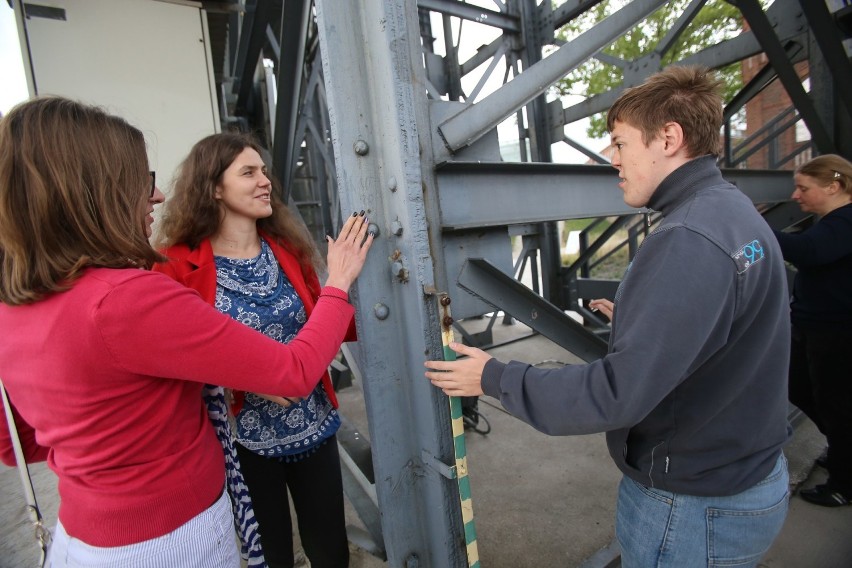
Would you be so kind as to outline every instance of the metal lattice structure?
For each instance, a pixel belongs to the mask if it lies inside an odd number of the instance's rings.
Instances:
[[[624,206],[605,157],[565,134],[571,123],[606,110],[624,88],[637,84],[661,67],[660,61],[706,2],[691,1],[663,40],[636,61],[615,61],[602,50],[668,3],[657,0],[635,0],[566,43],[557,32],[600,2],[569,0],[558,5],[530,0],[457,1],[449,0],[270,1],[248,0],[244,3],[206,2],[214,38],[221,34],[222,109],[228,123],[266,133],[275,167],[290,197],[316,235],[334,231],[342,212],[365,209],[381,235],[354,294],[359,310],[359,348],[348,356],[363,377],[372,446],[373,483],[351,461],[347,493],[355,499],[379,553],[384,550],[391,566],[468,566],[446,398],[422,379],[422,360],[442,354],[439,296],[450,297],[456,319],[503,311],[588,360],[603,354],[603,341],[563,314],[565,309],[579,310],[594,328],[595,318],[582,308],[582,299],[610,295],[618,281],[591,279],[590,268],[604,241],[624,229],[629,236],[620,246],[632,251],[654,218]],[[835,152],[852,157],[849,123],[850,102],[834,87],[852,79],[846,46],[848,3],[777,0],[767,7],[755,0],[730,1],[742,12],[744,32],[677,62],[720,68],[761,55],[763,64],[725,108],[725,174],[753,199],[773,226],[787,226],[799,220],[798,210],[789,206],[790,168],[799,154]],[[590,58],[605,58],[623,73],[622,86],[567,107],[547,94],[553,83]],[[734,140],[729,120],[772,83],[781,83],[792,104],[745,140]],[[616,216],[595,243],[584,232],[578,261],[563,265],[557,223],[565,219]],[[743,169],[750,157],[773,146],[779,134],[804,123],[811,139],[773,156],[762,170]],[[497,37],[465,61],[459,60],[466,24],[492,27]],[[502,155],[498,124],[515,117],[519,160],[507,161]],[[590,165],[554,164],[551,147],[565,143],[589,156]],[[275,62],[277,85],[271,88],[259,62],[261,53]],[[514,279],[525,269],[533,269],[532,290]],[[510,237],[521,238],[522,254],[513,262]],[[806,91],[797,69],[806,61],[811,87]],[[483,94],[491,75],[502,76],[499,89]],[[443,38],[444,54],[435,53],[436,33]]]
[[[613,171],[599,150],[587,148],[567,134],[574,122],[606,110],[623,90],[652,74],[707,1],[689,2],[663,40],[635,61],[615,60],[604,49],[658,9],[669,9],[662,0],[635,0],[567,42],[559,37],[560,29],[600,3],[595,1],[480,0],[281,0],[205,1],[224,127],[263,132],[290,203],[296,206],[316,236],[335,231],[342,213],[364,209],[381,234],[355,291],[360,341],[347,358],[363,378],[372,445],[372,472],[345,455],[347,493],[365,522],[376,554],[386,554],[391,566],[466,566],[475,562],[467,556],[449,412],[445,397],[422,378],[422,360],[442,355],[440,297],[450,297],[456,319],[503,311],[586,359],[600,357],[606,344],[590,330],[601,323],[582,307],[585,298],[611,296],[617,280],[592,278],[591,269],[604,241],[625,230],[628,236],[618,247],[632,252],[654,218],[624,206]],[[751,197],[774,227],[787,226],[800,220],[798,209],[789,206],[790,170],[798,156],[835,151],[852,159],[851,101],[838,88],[852,79],[848,50],[849,2],[804,0],[730,0],[742,13],[743,33],[676,62],[720,68],[739,62],[758,61],[758,68],[725,107],[725,175]],[[608,61],[623,74],[622,86],[568,106],[548,93],[555,82],[590,58]],[[734,140],[730,120],[772,84],[780,84],[792,103],[745,139]],[[608,227],[594,243],[584,231],[578,260],[563,264],[558,221],[609,216]],[[466,26],[488,26],[495,38],[460,61]],[[553,164],[553,144],[567,144],[589,157],[589,165]],[[782,151],[777,141],[797,126],[805,125],[810,138]],[[502,140],[497,125],[515,118],[515,140]],[[745,168],[760,152],[770,152],[763,170]],[[585,328],[564,315],[567,308],[581,312],[589,325]],[[509,162],[500,151],[510,141],[520,158]],[[523,270],[533,270],[532,288],[517,282]],[[513,261],[511,238],[522,241],[521,254]],[[494,75],[501,86],[488,93],[484,87]],[[802,65],[811,81],[803,87]],[[274,72],[260,62],[270,58]]]

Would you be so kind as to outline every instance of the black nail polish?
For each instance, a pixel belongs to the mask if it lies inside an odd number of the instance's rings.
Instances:
[[[364,216],[365,212],[365,210],[361,210],[360,212],[360,216]]]
[[[357,212],[353,212],[352,217],[356,217],[358,214]]]

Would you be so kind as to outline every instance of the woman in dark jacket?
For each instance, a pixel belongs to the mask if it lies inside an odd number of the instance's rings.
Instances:
[[[785,259],[797,268],[791,304],[792,334],[789,393],[791,402],[801,409],[818,427],[828,440],[828,458],[823,462],[830,474],[827,483],[799,492],[803,499],[817,505],[833,507],[852,503],[852,345],[852,164],[839,155],[822,155],[799,167],[795,173],[795,189],[792,195],[803,211],[818,215],[820,220],[801,233],[775,232]]]

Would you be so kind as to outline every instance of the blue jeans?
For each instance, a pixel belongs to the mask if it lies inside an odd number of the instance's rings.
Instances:
[[[720,497],[707,497],[678,494],[646,487],[625,476],[620,483],[617,506],[616,535],[622,549],[622,568],[754,567],[770,547],[783,525],[788,510],[789,484],[786,460],[782,453],[771,473],[762,481],[740,494]]]

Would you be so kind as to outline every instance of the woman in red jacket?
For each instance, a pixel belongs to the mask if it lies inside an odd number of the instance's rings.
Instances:
[[[285,397],[309,397],[339,348],[354,315],[346,291],[360,271],[371,243],[364,217],[349,218],[337,240],[329,240],[328,277],[309,321],[287,346],[218,313],[191,290],[144,268],[165,259],[147,244],[151,210],[162,198],[148,169],[143,134],[122,119],[71,100],[51,97],[22,102],[0,121],[0,338],[0,375],[19,418],[27,459],[45,457],[58,478],[59,520],[48,560],[49,566],[115,566],[237,568],[241,562],[234,542],[232,509],[224,491],[223,453],[200,396],[204,382]],[[6,422],[0,419],[0,459],[13,465]]]
[[[231,133],[211,135],[196,143],[181,166],[160,230],[163,253],[170,261],[154,267],[196,291],[222,313],[282,343],[290,342],[310,318],[320,290],[315,267],[317,255],[304,225],[292,215],[278,197],[257,144],[247,136]],[[230,428],[221,387],[210,385],[204,396],[225,451],[239,530],[251,563],[259,554],[253,520],[257,520],[265,562],[272,568],[293,567],[294,557],[288,488],[296,512],[302,545],[314,568],[340,568],[348,565],[349,552],[345,526],[342,481],[335,433],[340,425],[336,398],[328,373],[323,371],[320,383],[307,397],[272,397],[257,393],[234,392],[234,425]],[[353,326],[345,340],[355,340]]]

